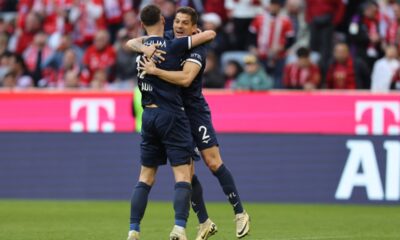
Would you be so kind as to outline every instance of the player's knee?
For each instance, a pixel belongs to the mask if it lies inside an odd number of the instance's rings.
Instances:
[[[222,160],[218,154],[217,154],[211,153],[213,154],[207,154],[204,159],[206,164],[209,169],[213,172],[217,171],[218,169],[222,164]]]
[[[155,176],[154,175],[142,174],[141,174],[139,178],[139,181],[145,183],[150,186],[154,185],[155,180]]]

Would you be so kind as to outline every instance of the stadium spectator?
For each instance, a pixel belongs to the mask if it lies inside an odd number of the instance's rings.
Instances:
[[[290,64],[285,67],[284,74],[284,86],[288,89],[301,89],[310,90],[317,89],[319,85],[321,80],[321,76],[320,72],[319,67],[311,62],[310,57],[310,49],[302,47],[296,51],[297,58],[297,62]]]
[[[78,58],[74,50],[70,48],[70,49],[65,50],[65,51],[62,56],[62,61],[60,66],[56,67],[51,67],[47,68],[45,72],[46,72],[45,82],[48,87],[57,88],[62,88],[66,87],[69,83],[67,83],[67,81],[71,81],[66,79],[66,74],[71,72],[75,75],[79,77],[79,76],[81,72],[81,66],[79,63]]]
[[[390,88],[392,90],[396,90],[400,91],[400,68],[398,69],[397,69],[393,77]]]
[[[204,12],[203,0],[175,0],[175,1],[179,7],[185,7],[187,6],[195,9],[198,14],[200,14]]]
[[[47,85],[42,81],[43,75],[43,63],[46,62],[53,53],[52,49],[47,45],[47,36],[45,32],[40,32],[35,35],[32,43],[26,49],[23,54],[27,68],[34,81],[35,86],[43,87]]]
[[[234,60],[229,60],[226,64],[224,68],[224,70],[225,86],[223,86],[227,89],[231,89],[235,83],[238,76],[243,72],[243,68],[240,64],[240,63]]]
[[[246,0],[225,0],[225,7],[227,12],[228,18],[233,21],[234,33],[232,37],[234,38],[234,50],[247,50],[251,43],[251,34],[248,29],[250,25],[253,20],[258,14],[262,14],[264,7],[267,7],[269,0],[256,0],[252,1]]]
[[[294,42],[294,33],[292,24],[289,18],[281,13],[281,4],[280,0],[271,0],[267,11],[262,14],[257,16],[251,24],[250,31],[257,34],[257,54],[266,68],[267,72],[274,78],[274,86],[277,88],[282,88],[282,75],[286,58],[286,51]]]
[[[201,19],[203,23],[203,30],[212,30],[216,32],[217,34],[214,40],[208,44],[209,49],[217,55],[218,59],[225,50],[230,48],[229,43],[228,37],[222,29],[220,28],[222,23],[221,19],[218,14],[214,13],[207,13],[202,15]]]
[[[74,0],[33,0],[32,10],[39,14],[43,20],[43,31],[47,33],[49,36],[53,34],[60,34],[72,31],[72,27],[67,20],[67,13],[72,6]]]
[[[395,8],[398,3],[396,0],[381,0],[379,1],[378,1],[380,12],[381,17],[382,17],[380,24],[380,28],[381,36],[384,37],[385,37],[388,30],[388,28],[391,22],[396,20]]]
[[[17,86],[17,81],[16,74],[13,72],[7,72],[3,78],[0,78],[1,87],[8,89],[15,89]]]
[[[21,55],[13,54],[11,54],[6,57],[7,59],[4,61],[6,66],[7,66],[8,70],[14,74],[16,79],[15,82],[15,87],[21,89],[26,89],[34,87],[34,82],[32,78],[30,77],[25,64],[24,60]],[[3,56],[2,61],[3,63],[4,58]]]
[[[172,30],[173,24],[174,19],[176,10],[176,4],[174,0],[167,0],[162,4],[161,9],[161,10],[165,20],[165,31],[167,31]]]
[[[309,46],[313,52],[317,52],[320,56],[321,69],[323,73],[326,72],[329,60],[331,59],[333,46],[334,32],[335,27],[340,23],[345,11],[345,6],[342,0],[332,0],[328,1],[324,0],[306,0],[306,20],[309,25],[310,29],[310,42]]]
[[[131,0],[103,0],[103,6],[104,10],[105,18],[107,22],[107,27],[110,34],[110,38],[111,42],[115,41],[118,30],[122,27],[124,14],[132,9],[133,5]]]
[[[389,91],[390,89],[393,77],[396,71],[400,67],[400,63],[398,59],[398,51],[396,46],[387,46],[385,57],[377,61],[374,66],[372,73],[371,82],[371,91]]]
[[[386,44],[394,45],[398,46],[399,51],[400,49],[400,4],[398,3],[396,3],[393,8],[395,18],[391,21],[387,30],[386,37]]]
[[[265,90],[273,88],[273,80],[269,77],[265,71],[260,65],[255,55],[247,55],[244,60],[245,65],[244,72],[241,73],[233,86],[234,89],[241,90],[250,90],[254,91]]]
[[[206,88],[223,88],[225,83],[223,75],[220,72],[220,70],[217,57],[213,52],[209,51],[207,54],[205,70],[204,69],[203,80],[203,87]]]
[[[75,71],[67,71],[64,75],[64,89],[79,89],[80,87],[80,82],[79,73],[78,73]]]
[[[60,40],[56,49],[50,57],[45,61],[44,60],[43,68],[48,68],[59,69],[62,65],[63,60],[65,52],[71,48],[74,52],[76,56],[76,60],[79,65],[82,65],[82,62],[83,52],[81,48],[73,44],[72,38],[70,34],[65,34],[61,36]]]
[[[0,0],[0,12],[11,12],[16,10],[17,1],[9,0]]]
[[[108,79],[112,80],[111,79],[113,75],[113,70],[116,59],[116,54],[114,48],[110,45],[109,40],[109,33],[105,30],[97,31],[94,42],[86,51],[83,57],[83,62],[85,69],[82,75],[82,81],[84,85],[90,85],[90,80],[93,79],[94,73],[99,70],[105,70],[108,75]]]
[[[382,56],[381,43],[381,39],[379,27],[380,27],[380,16],[378,10],[378,4],[373,1],[369,1],[362,5],[361,14],[354,16],[350,24],[349,29],[350,38],[352,45],[355,51],[355,56],[359,58],[364,59],[368,65],[369,69],[372,69],[374,62]],[[370,84],[368,84],[367,88],[370,89]]]
[[[326,85],[328,89],[361,89],[366,87],[366,82],[370,82],[370,74],[367,66],[362,60],[358,59],[354,60],[350,54],[349,48],[347,44],[343,43],[339,43],[335,45],[334,52],[334,58],[333,62],[329,66],[326,78]]]
[[[292,24],[294,35],[295,43],[289,48],[288,53],[292,56],[296,54],[297,49],[301,47],[308,47],[310,39],[310,34],[307,23],[305,21],[304,4],[302,0],[287,0],[285,7],[285,13],[289,18]]]
[[[225,22],[227,21],[227,12],[225,8],[225,0],[204,0],[204,7],[205,13],[214,13],[218,14],[222,21]]]
[[[90,81],[90,88],[94,90],[103,90],[107,88],[108,76],[107,72],[104,70],[98,70],[93,74],[93,78]]]
[[[7,48],[8,50],[8,35],[5,33],[0,32],[0,56],[4,53],[8,51]]]
[[[17,23],[17,27],[21,29],[23,29],[24,28],[27,17],[33,6],[34,0],[19,0],[17,6],[17,17],[18,15]]]
[[[37,13],[32,11],[27,14],[26,19],[22,28],[17,28],[14,34],[10,40],[10,46],[11,44],[10,50],[19,54],[22,54],[28,46],[33,40],[35,35],[42,30],[42,19],[40,15]]]
[[[137,14],[133,11],[129,11],[125,13],[123,17],[123,29],[125,29],[130,39],[136,38],[136,37],[140,36],[141,31],[140,22],[137,17]]]
[[[80,46],[85,47],[89,46],[92,42],[95,36],[98,31],[106,29],[106,20],[104,12],[104,8],[102,0],[87,0],[85,1],[78,1],[74,2],[69,14],[69,20],[74,26],[73,34],[75,43]]]
[[[114,83],[114,87],[118,89],[132,89],[134,84],[134,80],[136,80],[137,70],[134,64],[136,60],[137,54],[129,49],[126,48],[126,43],[129,39],[128,34],[125,29],[121,29],[118,34],[118,40],[115,45],[116,53],[116,79]]]

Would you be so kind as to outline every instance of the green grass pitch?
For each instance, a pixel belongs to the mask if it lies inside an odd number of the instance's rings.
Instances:
[[[318,239],[327,240],[341,239],[362,240],[374,239],[379,240],[391,239],[396,240],[400,239],[400,206],[363,206],[341,205],[311,205],[267,204],[246,204],[245,206],[252,218],[251,233],[245,240],[314,240]],[[127,235],[129,212],[129,202],[109,201],[42,201],[0,200],[0,240],[125,240]],[[171,203],[150,202],[142,225],[142,240],[158,240],[167,239],[173,224],[172,218],[173,214]],[[224,203],[208,203],[209,216],[218,224],[219,233],[211,238],[215,240],[231,240],[235,239],[233,216],[230,206]],[[188,227],[188,239],[194,239],[196,232],[197,221],[192,211]]]

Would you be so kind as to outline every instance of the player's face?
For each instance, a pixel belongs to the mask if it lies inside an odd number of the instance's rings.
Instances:
[[[191,18],[189,15],[181,13],[177,13],[179,14],[176,14],[173,25],[174,34],[176,38],[182,37],[189,36],[195,33],[197,26],[192,23]]]

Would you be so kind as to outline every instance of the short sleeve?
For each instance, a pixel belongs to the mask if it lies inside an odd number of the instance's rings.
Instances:
[[[192,62],[197,64],[201,67],[202,67],[206,57],[206,48],[202,45],[200,46],[195,48],[187,54],[186,60],[185,58],[184,62]]]

